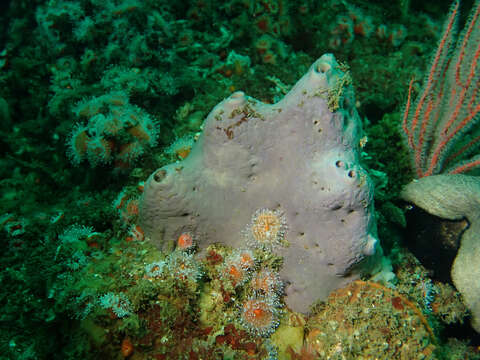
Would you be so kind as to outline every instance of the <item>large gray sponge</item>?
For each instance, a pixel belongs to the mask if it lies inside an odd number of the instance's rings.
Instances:
[[[359,163],[360,144],[362,140],[361,122],[354,106],[353,92],[348,72],[344,72],[331,54],[326,54],[316,61],[302,78],[281,101],[273,105],[265,104],[247,96],[242,92],[236,92],[215,107],[204,122],[204,130],[188,157],[181,162],[168,165],[155,171],[147,181],[141,208],[141,223],[148,237],[160,247],[164,248],[183,231],[194,232],[201,249],[214,242],[224,243],[237,248],[247,247],[249,228],[252,224],[252,215],[264,208],[270,214],[276,214],[284,220],[284,238],[280,239],[272,250],[285,258],[280,274],[286,285],[286,301],[288,306],[296,311],[306,312],[310,304],[318,299],[325,299],[331,291],[357,278],[361,272],[370,271],[380,262],[382,252],[376,240],[376,227],[373,211],[373,187],[366,173]]]

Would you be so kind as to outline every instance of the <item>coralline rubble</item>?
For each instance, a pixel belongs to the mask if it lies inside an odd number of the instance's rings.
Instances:
[[[205,120],[203,132],[185,160],[165,166],[155,171],[147,180],[140,212],[141,224],[147,236],[161,248],[169,249],[176,238],[185,231],[194,233],[201,250],[211,243],[220,242],[239,249],[251,246],[252,239],[276,242],[271,246],[261,246],[283,257],[283,264],[280,274],[285,283],[286,303],[292,310],[305,312],[316,299],[325,299],[331,291],[359,277],[361,273],[379,271],[382,260],[382,251],[376,238],[376,227],[373,210],[373,187],[359,161],[359,152],[362,141],[361,122],[354,106],[353,90],[348,72],[344,72],[331,53],[320,57],[286,96],[276,104],[265,104],[247,96],[242,92],[236,92],[216,106]],[[264,218],[255,218],[255,214]]]
[[[402,295],[391,289],[374,282],[355,281],[346,287],[332,292],[318,313],[310,318],[306,326],[309,330],[305,340],[307,346],[317,359],[368,359],[372,358],[393,359],[434,359],[435,341],[434,334],[422,312],[415,305]]]

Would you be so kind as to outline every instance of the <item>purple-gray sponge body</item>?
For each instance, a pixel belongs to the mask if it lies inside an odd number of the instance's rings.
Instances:
[[[282,256],[284,261],[280,274],[286,285],[286,303],[293,310],[303,312],[317,299],[325,299],[331,291],[357,278],[361,273],[373,271],[383,254],[376,238],[376,227],[373,210],[373,186],[359,161],[362,138],[361,122],[355,108],[353,93],[348,74],[341,70],[333,55],[327,54],[320,57],[285,97],[276,104],[264,104],[237,91],[215,107],[204,122],[203,132],[185,160],[159,168],[148,179],[140,208],[141,224],[147,236],[165,250],[183,231],[193,232],[201,250],[215,241],[239,248],[247,248],[245,233],[254,213],[259,209],[271,209],[284,215],[287,228],[284,241],[272,251]]]

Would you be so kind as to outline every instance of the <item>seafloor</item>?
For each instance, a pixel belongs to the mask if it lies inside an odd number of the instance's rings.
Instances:
[[[449,277],[448,262],[435,269],[428,252],[440,244],[426,240],[434,230],[459,238],[466,223],[447,224],[423,214],[405,215],[409,207],[398,198],[399,190],[414,177],[399,129],[411,79],[416,97],[451,5],[449,1],[407,1],[276,0],[184,1],[144,0],[15,0],[0,3],[0,122],[1,174],[0,229],[3,246],[0,255],[0,359],[472,359],[480,359],[480,337],[469,325],[469,313]],[[375,184],[375,205],[379,237],[385,254],[391,260],[396,278],[389,286],[362,279],[332,293],[327,300],[315,303],[308,315],[296,313],[282,305],[282,283],[275,274],[282,260],[259,252],[246,254],[257,259],[249,266],[268,269],[249,283],[231,270],[227,260],[239,255],[238,250],[214,244],[199,258],[185,237],[185,252],[161,252],[149,243],[137,221],[144,180],[157,168],[184,159],[201,131],[204,118],[217,103],[238,89],[268,104],[280,100],[319,56],[330,52],[350,70],[355,91],[356,103],[368,140],[361,158]],[[255,291],[272,297],[264,304],[256,304],[255,315],[268,313],[270,317],[249,318],[246,312],[249,295]],[[463,1],[460,8],[462,24],[474,2]],[[459,244],[447,248],[445,258],[452,262]]]

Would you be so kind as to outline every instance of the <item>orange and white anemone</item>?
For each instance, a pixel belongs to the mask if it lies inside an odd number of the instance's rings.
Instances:
[[[264,250],[271,251],[282,244],[283,239],[284,240],[287,229],[286,219],[283,213],[279,210],[274,210],[262,208],[255,211],[250,222],[244,231],[244,235],[248,245],[254,248],[258,248]]]
[[[240,322],[250,334],[258,336],[267,337],[271,335],[279,325],[279,316],[280,312],[278,308],[279,304],[274,300],[267,298],[262,298],[250,297],[243,302],[241,306]]]

